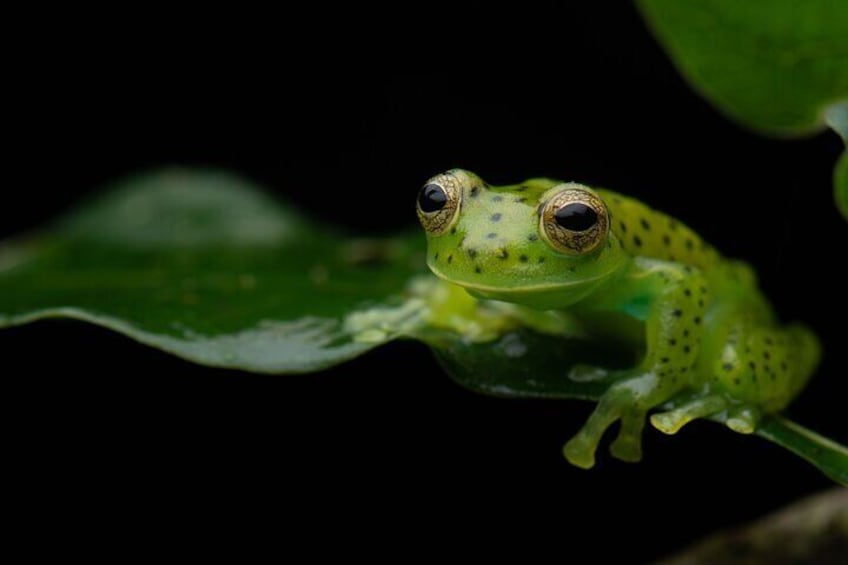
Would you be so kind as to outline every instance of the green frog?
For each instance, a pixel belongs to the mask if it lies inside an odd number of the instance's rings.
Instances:
[[[419,192],[416,211],[428,238],[427,263],[434,274],[481,300],[511,303],[519,308],[567,313],[590,330],[594,339],[613,339],[624,326],[636,325],[642,359],[631,369],[614,371],[601,367],[578,367],[562,378],[609,380],[609,386],[584,426],[564,447],[565,458],[578,467],[592,468],[599,440],[611,425],[620,420],[620,430],[609,451],[624,461],[641,460],[641,436],[650,411],[661,408],[648,418],[655,428],[671,435],[696,418],[716,417],[736,432],[753,433],[762,414],[780,411],[799,393],[819,363],[820,347],[815,335],[802,325],[781,326],[747,263],[726,258],[682,222],[623,194],[572,182],[536,178],[516,185],[494,187],[469,171],[455,169],[431,178]]]

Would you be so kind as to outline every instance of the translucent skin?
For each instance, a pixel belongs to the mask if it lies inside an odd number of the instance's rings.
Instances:
[[[755,430],[760,413],[780,411],[799,393],[819,362],[819,344],[813,333],[801,326],[779,326],[769,303],[758,288],[754,274],[745,263],[724,258],[686,225],[635,200],[613,192],[576,185],[600,198],[608,211],[609,229],[601,246],[589,253],[573,256],[554,249],[540,231],[540,208],[566,185],[551,179],[533,179],[517,185],[492,188],[471,172],[456,169],[430,180],[455,185],[459,202],[450,222],[441,233],[428,232],[428,265],[438,277],[461,286],[478,298],[506,301],[531,308],[568,311],[586,324],[600,340],[616,334],[617,318],[628,317],[642,322],[644,331],[638,334],[644,355],[639,365],[627,371],[607,372],[600,368],[585,368],[584,378],[600,375],[612,383],[583,428],[566,445],[563,452],[571,463],[586,468],[593,466],[595,450],[606,428],[620,419],[621,431],[611,446],[612,455],[629,462],[641,459],[641,434],[648,411],[673,399],[675,404],[651,416],[652,424],[665,433],[675,433],[688,422],[699,417],[720,416],[733,430],[747,434]]]

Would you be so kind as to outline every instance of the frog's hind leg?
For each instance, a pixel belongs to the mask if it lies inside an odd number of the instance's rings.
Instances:
[[[671,410],[654,414],[650,418],[651,424],[656,428],[666,434],[675,434],[686,424],[696,419],[709,416],[725,410],[729,404],[724,396],[717,394],[709,394],[709,395],[693,399]]]

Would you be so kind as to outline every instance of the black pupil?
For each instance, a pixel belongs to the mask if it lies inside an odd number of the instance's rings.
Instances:
[[[428,213],[435,212],[442,209],[446,204],[448,199],[444,190],[439,186],[435,184],[428,184],[421,189],[418,200],[419,207],[424,212]]]
[[[571,203],[562,207],[555,212],[555,218],[558,225],[571,231],[582,232],[591,228],[598,222],[598,216],[594,209],[582,203]]]

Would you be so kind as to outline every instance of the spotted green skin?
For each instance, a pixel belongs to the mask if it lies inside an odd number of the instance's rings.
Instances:
[[[641,354],[641,361],[630,370],[613,372],[587,367],[562,378],[608,379],[611,385],[582,429],[566,445],[563,452],[571,463],[586,468],[593,466],[596,447],[607,427],[620,419],[621,431],[611,446],[612,455],[629,462],[641,459],[641,434],[649,410],[661,406],[664,411],[651,415],[651,423],[665,433],[675,433],[688,422],[699,417],[720,417],[732,429],[746,434],[755,431],[759,415],[781,410],[798,394],[816,367],[820,355],[817,338],[802,325],[779,326],[771,306],[757,286],[753,271],[745,263],[725,258],[683,223],[636,200],[607,190],[591,189],[607,206],[610,228],[605,243],[585,256],[572,256],[556,251],[540,236],[539,207],[559,190],[560,181],[536,178],[513,186],[491,187],[471,172],[457,169],[445,173],[457,179],[461,194],[459,207],[451,227],[442,234],[428,233],[428,266],[438,277],[462,287],[477,298],[511,302],[527,308],[568,311],[597,339],[621,339],[623,334]]]

